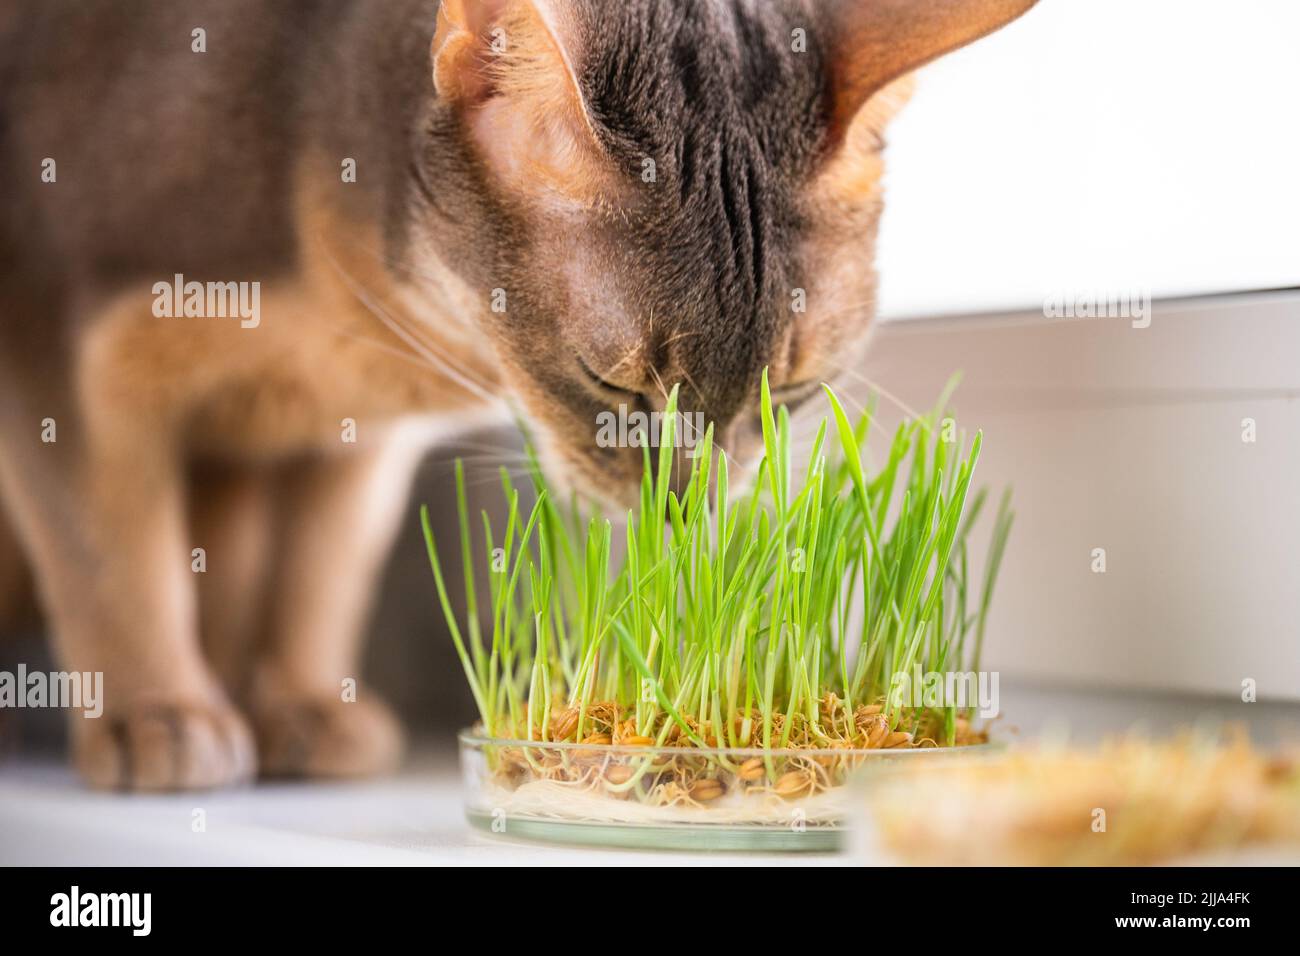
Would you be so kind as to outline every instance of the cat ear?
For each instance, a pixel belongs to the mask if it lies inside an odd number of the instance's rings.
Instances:
[[[440,98],[463,105],[480,105],[492,97],[501,95],[548,100],[551,108],[564,107],[587,116],[574,64],[581,51],[580,32],[570,13],[571,4],[554,0],[443,0],[438,11],[436,30],[431,49],[434,83]]]
[[[432,49],[433,77],[439,97],[464,111],[471,138],[479,144],[481,159],[507,184],[530,193],[589,206],[612,188],[604,155],[577,77],[586,47],[585,35],[572,0],[442,0]]]
[[[842,134],[872,96],[893,81],[935,59],[997,30],[1029,10],[1038,0],[830,0],[830,27],[832,42],[832,121],[834,129]]]

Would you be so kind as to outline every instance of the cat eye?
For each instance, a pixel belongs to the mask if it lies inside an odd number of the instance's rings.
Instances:
[[[818,380],[807,380],[807,381],[783,385],[772,390],[772,400],[775,405],[785,405],[792,408],[805,401],[820,389],[822,383]]]
[[[576,358],[579,366],[584,374],[593,385],[602,390],[624,396],[633,397],[639,397],[639,392],[619,386],[608,381],[593,370],[579,354]]]

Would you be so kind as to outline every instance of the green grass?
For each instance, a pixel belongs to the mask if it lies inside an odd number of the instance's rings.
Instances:
[[[765,454],[749,489],[732,488],[727,459],[713,446],[711,426],[689,459],[675,460],[676,389],[669,399],[659,449],[646,451],[639,506],[619,526],[557,499],[533,459],[534,506],[527,508],[505,470],[500,483],[509,508],[504,528],[494,528],[486,513],[472,520],[466,502],[464,472],[457,462],[457,496],[465,590],[463,604],[449,593],[426,507],[421,516],[438,595],[486,734],[498,738],[621,742],[760,748],[880,746],[882,732],[890,742],[958,744],[967,722],[954,704],[930,709],[891,706],[888,696],[895,674],[978,670],[990,600],[1013,516],[1005,494],[993,519],[983,580],[975,586],[968,579],[968,539],[987,497],[971,485],[983,438],[947,434],[941,423],[946,397],[930,415],[900,425],[877,469],[864,461],[871,409],[852,419],[829,387],[824,390],[829,409],[806,459],[793,461],[789,413],[773,406],[765,373],[761,409]],[[691,469],[681,499],[668,487],[674,466]]]

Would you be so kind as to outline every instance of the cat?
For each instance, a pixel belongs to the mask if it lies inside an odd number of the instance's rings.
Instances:
[[[387,708],[363,687],[347,700],[358,664],[358,633],[419,452],[434,435],[516,407],[529,424],[549,473],[619,509],[636,498],[642,451],[593,441],[598,415],[618,406],[658,412],[672,383],[681,383],[681,408],[715,422],[717,441],[737,464],[752,460],[758,440],[757,387],[768,367],[776,400],[795,406],[860,353],[872,319],[884,125],[904,102],[913,70],[1016,19],[1036,0],[357,0],[8,0],[0,26],[0,494],[34,575],[60,667],[105,674],[104,717],[71,720],[73,762],[92,787],[161,790],[226,786],[261,775],[352,776],[382,772],[399,761],[402,732]]]

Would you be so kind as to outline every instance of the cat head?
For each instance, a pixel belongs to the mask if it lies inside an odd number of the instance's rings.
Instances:
[[[443,0],[431,51],[436,100],[430,122],[439,145],[427,157],[430,229],[441,248],[458,250],[451,265],[482,296],[476,319],[494,347],[552,471],[579,489],[624,506],[635,499],[645,436],[634,427],[662,408],[670,386],[681,384],[682,439],[689,444],[700,417],[715,424],[715,439],[735,465],[749,459],[759,444],[758,383],[768,366],[775,399],[794,407],[856,358],[873,317],[876,287],[872,258],[881,201],[883,129],[906,98],[910,71],[1019,17],[1036,0]],[[611,416],[633,425],[609,431]]]

